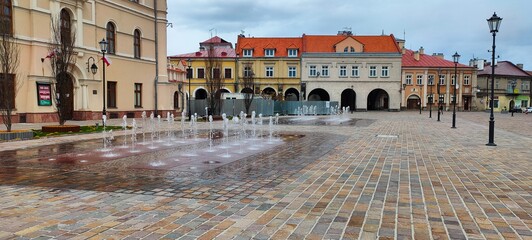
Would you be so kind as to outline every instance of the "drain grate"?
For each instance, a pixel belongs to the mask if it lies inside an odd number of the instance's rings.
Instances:
[[[383,138],[398,138],[398,135],[376,135],[376,137]]]

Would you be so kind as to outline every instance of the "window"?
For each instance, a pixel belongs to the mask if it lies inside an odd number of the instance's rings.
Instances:
[[[288,69],[288,77],[295,77],[297,76],[296,67],[294,66],[289,66]]]
[[[521,89],[524,90],[530,90],[528,82],[526,82],[522,81],[521,84]]]
[[[423,75],[417,75],[416,78],[416,84],[419,85],[423,85]]]
[[[268,57],[274,57],[275,55],[275,49],[265,49],[265,56]]]
[[[189,78],[193,78],[193,69],[192,68],[188,68],[186,69],[187,73],[187,80]]]
[[[412,75],[406,75],[405,83],[408,85],[412,85]]]
[[[521,106],[524,107],[528,106],[528,100],[522,100],[521,102]]]
[[[249,66],[245,66],[244,69],[243,76],[246,77],[252,77],[252,68]]]
[[[456,75],[452,75],[451,78],[451,86],[455,86],[456,85],[455,76]]]
[[[389,75],[389,73],[388,66],[382,66],[381,69],[381,77],[388,77]]]
[[[204,77],[205,79],[205,69],[203,68],[198,68],[197,71],[197,78],[203,79]]]
[[[116,92],[117,86],[117,82],[107,82],[107,107],[112,108],[116,108],[117,106],[117,90]]]
[[[3,102],[0,102],[0,109],[8,108],[13,109],[15,108],[15,102],[16,96],[15,91],[15,75],[11,74],[6,75],[8,76],[7,80],[4,79],[4,74],[0,74],[0,100]]]
[[[354,77],[358,77],[359,75],[359,67],[357,66],[352,66],[351,69],[351,76]]]
[[[0,1],[0,8],[2,9],[0,12],[0,33],[11,35],[12,33],[12,5],[11,0],[3,0],[5,1]]]
[[[428,85],[434,85],[434,75],[428,75]]]
[[[232,69],[230,68],[225,68],[224,71],[224,78],[228,79],[232,78]]]
[[[451,103],[454,103],[455,100],[454,95],[450,95],[451,101]]]
[[[347,75],[347,66],[340,66],[339,75],[341,77],[346,77]]]
[[[68,11],[64,9],[62,9],[60,13],[60,30],[61,44],[68,46],[71,45],[72,38],[71,33],[71,22],[70,15]]]
[[[377,77],[377,67],[375,66],[370,66],[369,69],[369,77]]]
[[[273,66],[267,66],[266,69],[266,77],[273,77],[274,73],[274,70]]]
[[[288,49],[288,57],[297,57],[298,55],[298,49]]]
[[[142,107],[142,83],[135,83],[134,98],[134,107],[138,108]]]
[[[493,101],[494,105],[493,108],[499,108],[499,101],[500,100],[496,99]]]
[[[440,94],[439,97],[439,102],[441,103],[445,103],[445,95],[444,94]]]
[[[495,83],[495,89],[499,89],[499,80],[496,80]]]
[[[433,100],[434,94],[428,94],[427,101],[429,103],[433,103]]]
[[[221,78],[220,73],[220,69],[218,68],[213,68],[212,71],[212,76],[211,74],[212,79],[219,79]]]
[[[140,59],[141,53],[141,35],[140,30],[136,29],[134,32],[134,58]]]
[[[317,67],[315,65],[311,65],[310,67],[309,65],[309,76],[317,76]]]
[[[350,52],[348,51],[352,52],[356,52],[355,51],[354,47],[345,47],[344,50],[344,52]]]
[[[139,0],[129,0],[130,2],[139,3]]]
[[[243,57],[252,57],[253,53],[253,50],[251,49],[243,49]]]
[[[439,75],[439,85],[445,85],[445,75],[441,74],[443,75]]]
[[[323,65],[321,68],[321,75],[324,76],[329,76],[329,69],[327,65]]]
[[[470,76],[468,75],[464,75],[463,85],[470,85]]]
[[[113,23],[109,22],[108,21],[106,28],[106,40],[108,43],[107,49],[107,53],[111,54],[115,54],[116,52],[116,37],[115,26]]]
[[[173,105],[174,109],[179,109],[179,94],[176,90],[176,92],[174,92],[173,99]]]

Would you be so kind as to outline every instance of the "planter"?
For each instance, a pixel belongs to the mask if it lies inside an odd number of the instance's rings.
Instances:
[[[57,132],[79,132],[80,130],[80,126],[78,125],[51,125],[47,126],[42,126],[42,132],[48,132],[46,133]]]
[[[32,130],[12,130],[11,132],[1,131],[0,132],[0,140],[5,140],[10,141],[8,140],[13,140],[17,139],[24,140],[32,139],[34,135]]]

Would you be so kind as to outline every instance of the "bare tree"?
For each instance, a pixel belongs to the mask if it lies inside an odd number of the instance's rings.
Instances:
[[[18,92],[22,86],[23,82],[18,78],[16,74],[19,64],[19,57],[20,49],[11,33],[11,26],[7,24],[0,24],[0,63],[1,67],[0,80],[0,113],[2,116],[3,122],[6,127],[8,132],[10,132],[12,128],[12,114],[15,108],[15,100]]]
[[[254,98],[254,74],[252,68],[252,64],[248,62],[243,64],[244,69],[243,73],[242,84],[243,89],[242,92],[244,95],[244,106],[247,114],[249,114],[249,112],[252,102]]]
[[[51,32],[52,36],[51,43],[49,47],[49,55],[53,78],[54,76],[52,87],[52,97],[59,119],[59,124],[63,126],[67,119],[71,119],[72,100],[73,96],[69,95],[73,87],[72,79],[70,74],[76,62],[77,51],[75,53],[75,29],[73,29],[69,17],[61,16],[60,18],[54,17],[51,18]],[[66,14],[68,13],[62,12],[60,14]]]
[[[221,59],[217,56],[214,48],[211,43],[207,50],[207,55],[205,59],[206,75],[206,84],[209,92],[208,105],[213,115],[214,114],[220,114],[221,104],[221,91],[224,81],[221,71],[222,64]]]

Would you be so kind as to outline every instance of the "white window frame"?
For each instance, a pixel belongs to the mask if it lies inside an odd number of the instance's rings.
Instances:
[[[253,55],[253,49],[243,49],[243,57],[252,57]]]
[[[298,49],[288,49],[288,57],[297,57],[298,55]]]
[[[359,66],[351,66],[351,76],[354,77],[359,77]]]
[[[387,66],[381,66],[381,77],[389,77],[389,67]]]
[[[317,75],[317,66],[315,65],[310,65],[309,68],[309,76],[316,77]]]
[[[377,66],[369,66],[369,77],[373,78],[377,77]]]
[[[455,86],[456,84],[455,75],[451,75],[451,86]]]
[[[251,75],[252,71],[252,67],[250,66],[244,66],[243,71],[243,76],[245,77],[249,77]]]
[[[416,85],[420,86],[423,85],[423,75],[416,75]]]
[[[288,69],[288,77],[293,78],[297,77],[297,67],[295,66],[289,66]]]
[[[274,67],[272,66],[266,66],[265,69],[265,77],[270,78],[274,77]]]
[[[446,84],[445,82],[446,78],[445,80],[445,76],[444,74],[440,74],[439,77],[439,84],[440,86],[444,86]]]
[[[411,74],[407,74],[405,77],[405,83],[408,85],[412,85],[412,76]]]
[[[347,66],[343,65],[339,67],[339,77],[347,77]]]
[[[327,65],[322,65],[321,68],[321,76],[325,77],[329,76],[329,66]]]
[[[265,57],[275,57],[275,49],[265,49],[264,52]]]
[[[464,81],[463,85],[470,85],[471,84],[470,81],[470,75],[464,75]]]
[[[430,86],[434,85],[434,77],[436,76],[432,75],[428,75],[427,85],[431,85]]]

